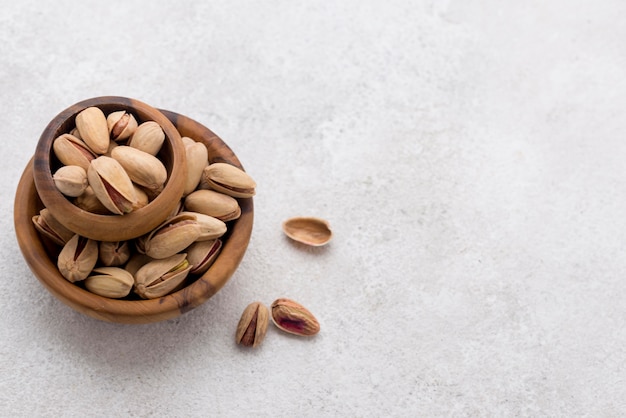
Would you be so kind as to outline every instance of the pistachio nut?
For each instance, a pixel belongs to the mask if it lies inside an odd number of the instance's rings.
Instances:
[[[98,259],[98,246],[96,241],[75,234],[64,246],[59,254],[57,262],[57,266],[60,272],[68,281],[73,282],[84,280],[90,273],[94,267]]]
[[[142,267],[149,262],[155,260],[150,257],[144,254],[138,252],[134,252],[124,267],[124,269],[134,276],[135,276],[138,270]]]
[[[182,285],[192,266],[189,263],[185,253],[173,255],[167,258],[151,261],[140,268],[135,275],[135,281],[134,290],[136,294],[145,299],[151,299],[164,296],[172,292]]]
[[[133,207],[137,200],[134,188],[131,180],[124,169],[117,160],[106,156],[100,156],[92,161],[87,172],[89,183],[98,199],[110,211],[116,214],[122,214],[131,212]]]
[[[111,213],[102,203],[96,196],[94,191],[92,187],[88,186],[82,194],[74,199],[73,203],[77,206],[83,210],[96,214],[106,215]]]
[[[63,246],[74,236],[74,233],[68,229],[57,220],[52,215],[48,209],[44,207],[39,214],[31,217],[35,227],[39,233],[53,241],[55,244]]]
[[[201,143],[193,141],[193,144],[185,144],[185,148],[187,165],[187,175],[183,195],[187,195],[194,191],[199,183],[203,173],[204,168],[208,165],[208,151],[205,145]]]
[[[153,155],[129,146],[119,146],[111,151],[111,157],[119,162],[133,182],[150,190],[155,192],[159,192],[163,189],[165,181],[167,180],[167,172],[165,167],[161,161]]]
[[[195,239],[199,241],[213,240],[222,236],[227,232],[227,225],[222,221],[216,218],[200,213],[195,212],[183,211],[178,216],[184,215],[195,219],[199,225],[200,231],[200,235]]]
[[[88,186],[87,174],[84,168],[77,165],[66,165],[59,168],[53,175],[53,180],[58,190],[63,194],[70,197],[76,197],[81,195]]]
[[[53,143],[53,150],[59,161],[65,165],[77,165],[87,170],[91,161],[97,157],[90,148],[80,139],[70,134],[63,134],[56,138]]]
[[[244,171],[232,165],[225,163],[213,163],[204,168],[203,175],[204,180],[208,183],[211,188],[218,191],[234,197],[245,198],[254,196],[256,184],[254,180]]]
[[[250,347],[255,347],[261,344],[265,337],[269,320],[269,314],[266,306],[259,302],[253,302],[246,307],[239,321],[236,332],[236,343],[239,344]]]
[[[86,144],[97,154],[104,154],[107,150],[110,142],[107,121],[103,111],[96,107],[89,107],[77,114],[75,122],[81,137]]]
[[[134,133],[138,126],[137,122],[134,116],[126,111],[122,110],[120,111],[112,112],[107,117],[107,124],[110,137],[113,141],[119,141],[127,139]]]
[[[129,260],[131,252],[129,243],[126,241],[111,242],[103,241],[99,243],[99,261],[105,266],[121,266]]]
[[[160,150],[165,139],[165,134],[159,123],[152,121],[149,121],[142,123],[138,126],[128,142],[128,145],[134,148],[145,152],[154,156],[156,156]]]
[[[214,240],[204,241],[198,241],[193,243],[185,250],[187,254],[187,258],[189,262],[193,267],[189,274],[196,275],[201,275],[205,273],[213,263],[219,254],[222,247],[222,242],[219,238]]]
[[[136,197],[137,199],[134,205],[133,206],[133,210],[137,210],[145,206],[149,203],[149,198],[146,192],[140,187],[133,183],[134,188]]]
[[[290,238],[301,243],[313,246],[320,246],[324,245],[330,241],[332,237],[332,231],[328,222],[322,219],[313,217],[294,217],[285,221],[282,226],[284,233]]]
[[[132,275],[124,269],[117,267],[98,267],[93,270],[91,275],[85,279],[84,284],[89,291],[100,296],[111,298],[122,298],[128,295],[132,289],[134,284],[134,279]]]
[[[296,335],[303,336],[309,336],[317,334],[320,330],[319,323],[312,313],[298,303],[292,300],[284,298],[279,298],[272,303],[271,308],[271,312],[272,320],[277,327],[283,331]]]
[[[196,143],[196,141],[189,137],[183,136],[181,138],[184,146],[186,147],[192,145]]]
[[[185,197],[184,203],[186,210],[201,213],[219,219],[224,222],[236,219],[241,215],[241,210],[238,201],[234,198],[225,194],[211,190],[197,190]]]
[[[82,140],[80,133],[76,127],[75,127],[68,133],[71,135],[77,138]]]
[[[184,214],[180,214],[167,220],[147,235],[146,239],[140,239],[137,246],[138,250],[155,259],[163,259],[171,256],[186,248],[200,237],[202,230],[200,225],[194,216]]]

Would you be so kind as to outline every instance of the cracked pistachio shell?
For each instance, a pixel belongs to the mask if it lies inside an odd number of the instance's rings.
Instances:
[[[271,308],[271,314],[273,323],[281,330],[295,335],[304,336],[311,336],[317,334],[320,330],[320,324],[310,311],[298,303],[292,300],[284,298],[279,298],[272,303]]]
[[[144,239],[139,240],[138,248],[142,247],[144,253],[149,256],[156,259],[163,259],[171,256],[185,249],[200,237],[202,233],[202,229],[199,223],[194,216],[182,214],[180,214],[167,220],[155,229]]]
[[[63,134],[56,138],[53,143],[53,150],[56,156],[63,165],[76,165],[81,167],[85,170],[87,170],[92,160],[96,158],[96,156],[90,148],[80,139],[70,134]]]
[[[57,262],[57,266],[61,274],[72,283],[86,279],[93,269],[98,259],[98,246],[96,241],[75,234],[65,245],[59,254]]]
[[[192,144],[185,144],[185,148],[187,165],[187,176],[183,195],[187,195],[193,192],[198,185],[202,176],[204,168],[208,165],[208,152],[206,147],[203,143],[195,142]]]
[[[269,313],[267,307],[260,302],[253,302],[246,307],[239,321],[236,332],[236,343],[239,344],[250,347],[255,347],[261,344],[265,337],[269,321]]]
[[[57,220],[52,215],[48,209],[44,207],[39,214],[32,217],[32,220],[36,229],[44,236],[52,240],[55,244],[63,246],[74,236],[74,232],[71,231],[64,226]]]
[[[66,196],[73,197],[80,196],[88,186],[87,172],[83,168],[77,165],[66,165],[59,168],[53,175],[53,180],[58,190]]]
[[[186,253],[182,253],[173,255],[167,258],[150,261],[139,269],[135,276],[134,292],[144,299],[151,299],[164,296],[176,290],[183,285],[184,281],[192,267],[186,259]]]
[[[238,201],[234,198],[228,195],[212,190],[196,190],[185,198],[184,202],[185,208],[189,211],[201,213],[221,220],[225,222],[239,218],[241,214],[241,210]]]
[[[114,141],[120,141],[129,138],[134,133],[138,126],[137,122],[134,116],[126,111],[122,110],[120,111],[112,112],[107,117],[107,125],[110,137]]]
[[[214,240],[204,241],[198,241],[193,243],[185,250],[187,254],[187,258],[189,262],[193,267],[190,273],[196,275],[200,275],[205,273],[213,263],[221,251],[222,246],[222,242],[219,238]]]
[[[116,214],[122,214],[131,212],[133,207],[137,200],[133,184],[127,173],[117,160],[106,156],[101,156],[92,161],[87,172],[89,183],[98,199],[108,210]]]
[[[134,279],[132,275],[124,269],[117,267],[98,267],[93,270],[90,276],[85,279],[84,284],[89,291],[100,296],[111,298],[122,298],[128,295],[132,289],[134,284]]]
[[[177,216],[183,215],[193,217],[199,225],[200,229],[200,235],[195,239],[199,241],[213,240],[222,236],[227,232],[227,225],[222,221],[216,218],[210,216],[195,212],[184,211]]]
[[[128,142],[128,146],[145,152],[154,156],[156,156],[160,150],[165,139],[164,131],[158,123],[153,121],[147,121],[138,126]]]
[[[110,143],[107,121],[103,111],[96,107],[89,107],[77,114],[75,122],[81,137],[86,144],[97,154],[102,154],[106,153]]]
[[[332,232],[329,223],[325,220],[313,217],[294,217],[285,221],[282,226],[284,233],[290,238],[301,243],[313,246],[320,246],[324,245],[330,241],[332,237]]]
[[[112,150],[111,157],[119,162],[133,182],[154,192],[161,192],[167,179],[167,172],[165,167],[161,161],[153,155],[129,146],[118,146]]]
[[[255,195],[255,191],[256,183],[246,172],[232,165],[225,163],[213,163],[204,168],[203,173],[203,178],[208,185],[213,189],[234,197],[245,198],[251,197]]]
[[[131,252],[129,243],[126,241],[111,242],[103,241],[99,243],[99,259],[103,266],[121,266],[129,260]]]
[[[137,210],[145,206],[149,203],[150,200],[146,192],[140,187],[133,183],[137,200],[133,206],[133,210]]]

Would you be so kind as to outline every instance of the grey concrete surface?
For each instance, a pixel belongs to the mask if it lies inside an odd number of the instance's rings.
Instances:
[[[626,257],[624,102],[626,95],[626,3],[619,1],[492,1],[426,0],[266,1],[0,1],[1,165],[0,317],[0,416],[105,416],[154,417],[223,416],[344,417],[489,416],[615,417],[626,414]],[[51,296],[30,272],[19,251],[11,222],[16,183],[48,121],[64,108],[85,98],[119,94],[190,116],[216,131],[233,149],[258,184],[254,230],[247,255],[229,283],[209,302],[177,319],[144,326],[125,326],[97,321],[75,312]],[[257,299],[269,304],[282,295],[300,301],[318,316],[323,331],[310,341],[289,337],[271,327],[263,345],[252,352],[234,345],[234,330],[244,306]],[[316,251],[294,246],[281,234],[281,221],[293,215],[320,216],[330,221],[336,235],[330,246]]]

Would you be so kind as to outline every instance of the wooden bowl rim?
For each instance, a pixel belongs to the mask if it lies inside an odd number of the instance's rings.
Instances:
[[[112,322],[132,324],[149,323],[174,318],[204,303],[221,289],[228,281],[237,268],[244,256],[252,233],[253,217],[253,198],[238,199],[242,210],[241,217],[229,224],[229,236],[216,260],[206,273],[184,288],[176,292],[157,299],[147,300],[118,300],[101,297],[67,281],[59,272],[56,265],[46,252],[43,241],[34,227],[31,218],[42,204],[34,184],[32,159],[24,170],[17,188],[14,206],[14,222],[19,247],[30,269],[40,282],[57,298],[77,311],[97,319]],[[210,162],[227,162],[244,169],[234,153],[215,133],[199,123],[185,116],[169,111],[161,110],[179,130],[188,134],[193,131],[194,135],[184,135],[204,144],[209,150]]]
[[[179,132],[169,119],[157,109],[139,100],[118,96],[101,96],[84,100],[65,109],[52,119],[42,133],[37,145],[33,162],[35,186],[41,199],[52,215],[69,229],[89,238],[105,241],[120,241],[135,238],[150,231],[160,224],[175,207],[177,200],[183,195],[186,172],[186,160],[184,148]],[[144,207],[124,215],[102,215],[88,212],[79,208],[59,192],[54,183],[50,159],[53,141],[60,133],[61,126],[70,119],[74,120],[79,112],[90,106],[101,107],[113,107],[122,110],[132,109],[136,117],[139,114],[146,115],[146,120],[154,120],[162,127],[172,152],[172,167],[166,184],[163,190],[154,200]]]

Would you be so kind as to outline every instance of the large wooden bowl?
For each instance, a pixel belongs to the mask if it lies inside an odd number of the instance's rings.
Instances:
[[[56,266],[56,260],[60,249],[41,239],[31,221],[32,216],[38,213],[44,206],[35,188],[32,163],[28,163],[18,185],[14,206],[14,221],[18,243],[27,263],[34,274],[45,287],[57,298],[79,312],[101,320],[122,323],[148,323],[174,318],[202,304],[215,294],[224,286],[235,271],[244,256],[251,235],[253,222],[253,198],[238,199],[242,212],[240,218],[228,223],[228,234],[225,238],[222,250],[214,263],[206,273],[179,291],[158,299],[148,300],[118,300],[101,297],[67,281],[59,272]],[[243,168],[237,157],[227,145],[212,131],[190,118],[168,111],[161,111],[176,127],[182,136],[187,136],[207,146],[210,162],[225,162]]]
[[[63,111],[50,122],[43,132],[38,143],[33,161],[35,186],[42,201],[54,217],[70,230],[82,236],[101,241],[122,241],[135,238],[149,232],[165,220],[175,207],[183,193],[186,173],[185,151],[180,135],[173,124],[160,111],[138,100],[121,97],[108,96],[89,99],[78,103]],[[88,212],[77,207],[58,191],[53,180],[53,172],[61,166],[52,149],[52,144],[59,135],[70,132],[74,128],[76,115],[81,111],[90,106],[98,107],[106,114],[119,110],[125,110],[133,114],[139,123],[151,120],[156,122],[162,127],[165,134],[165,140],[159,156],[168,171],[168,180],[162,192],[151,202],[143,208],[124,215],[104,215]]]

